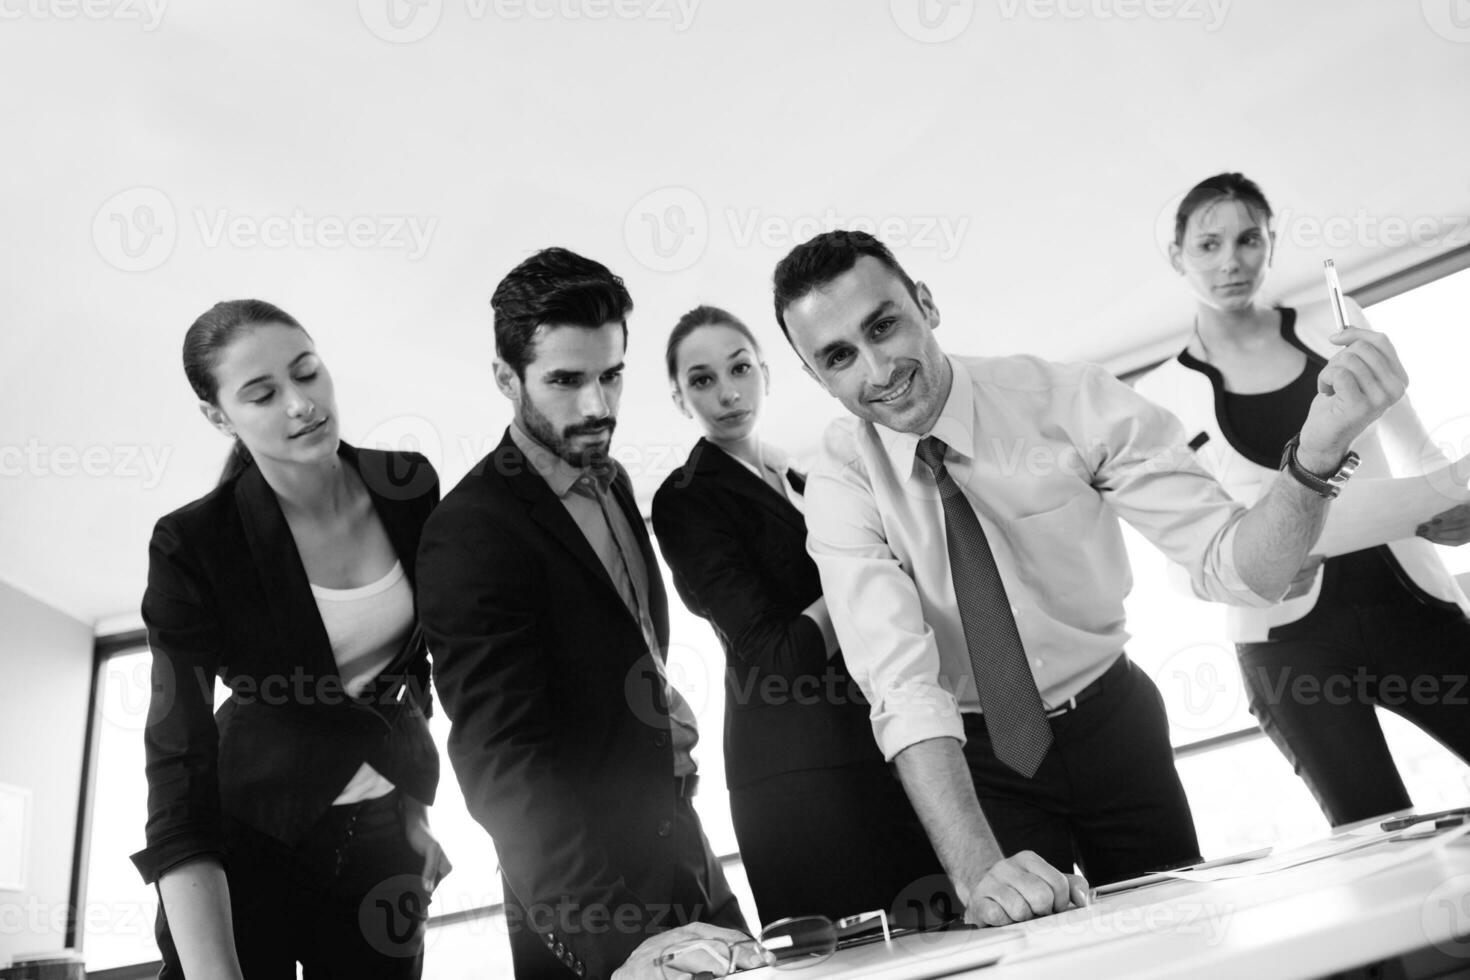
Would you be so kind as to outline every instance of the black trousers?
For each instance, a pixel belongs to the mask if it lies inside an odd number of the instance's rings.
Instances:
[[[1315,611],[1305,620],[1272,629],[1270,641],[1237,645],[1251,710],[1261,726],[1306,783],[1331,824],[1337,826],[1410,806],[1411,800],[1388,749],[1374,709],[1383,706],[1416,724],[1464,760],[1470,760],[1470,624],[1457,612],[1429,606],[1400,588],[1374,603],[1337,603],[1329,610]]]
[[[239,824],[228,826],[225,868],[229,887],[236,946],[245,980],[294,980],[298,961],[307,980],[367,978],[371,980],[417,980],[422,971],[422,951],[429,899],[421,884],[423,858],[407,843],[398,792],[372,801],[332,807],[299,845],[293,848]],[[163,961],[160,980],[180,980],[184,975],[161,903],[154,929]]]
[[[744,932],[748,931],[746,922],[719,862],[709,845],[691,801],[682,798],[676,806],[673,834],[676,845],[672,893],[668,898],[668,913],[661,925],[663,929],[700,921]],[[510,882],[503,878],[507,925],[516,980],[576,980],[576,975],[546,947],[544,938],[533,928],[538,915],[526,910],[513,891]],[[616,921],[618,916],[615,910],[612,917]]]
[[[1198,842],[1186,795],[1175,768],[1163,701],[1151,678],[1125,657],[1101,680],[1101,692],[1050,721],[1055,741],[1034,777],[1027,779],[996,760],[982,715],[965,714],[966,757],[983,810],[1003,851],[1008,855],[1031,849],[1061,871],[1070,871],[1074,863],[1093,886],[1159,869],[1193,863],[1200,859]]]
[[[950,885],[895,772],[876,755],[873,762],[776,774],[730,790],[734,828],[761,923],[768,924],[789,916],[820,914],[833,918],[879,909],[888,910],[899,924],[909,924],[917,906],[923,908],[935,901],[934,891],[947,892]]]

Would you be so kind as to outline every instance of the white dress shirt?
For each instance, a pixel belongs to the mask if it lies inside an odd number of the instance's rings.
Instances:
[[[1104,673],[1127,642],[1123,602],[1133,582],[1117,517],[1121,516],[1189,572],[1199,595],[1231,604],[1263,606],[1271,602],[1249,590],[1235,568],[1233,543],[1244,510],[1195,462],[1178,420],[1096,366],[1056,364],[1028,356],[949,359],[954,377],[943,412],[930,433],[950,446],[945,465],[975,511],[993,549],[1039,692],[1048,710],[1063,704]],[[847,417],[828,429],[822,459],[806,482],[808,541],[848,667],[871,703],[875,739],[888,760],[913,743],[936,737],[964,738],[960,712],[980,712],[949,564],[942,504],[931,473],[914,455],[920,437]]]

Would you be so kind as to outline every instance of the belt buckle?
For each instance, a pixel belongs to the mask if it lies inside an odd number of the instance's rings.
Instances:
[[[1074,696],[1058,707],[1046,712],[1044,717],[1051,718],[1060,716],[1076,708],[1078,699]]]

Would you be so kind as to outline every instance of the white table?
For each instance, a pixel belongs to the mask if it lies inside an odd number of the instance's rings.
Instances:
[[[912,960],[940,959],[957,945],[991,943],[1003,934],[1015,937],[996,964],[954,974],[986,980],[1087,980],[1094,978],[1217,980],[1269,980],[1346,975],[1350,977],[1470,977],[1470,937],[1470,917],[1470,837],[1462,837],[1435,850],[1423,841],[1383,843],[1254,878],[1213,882],[1171,881],[1098,899],[1094,906],[1003,929],[905,937]],[[815,972],[836,977],[846,953],[840,954]],[[809,970],[777,974],[797,980]],[[1375,965],[1385,966],[1381,974],[1364,969]]]

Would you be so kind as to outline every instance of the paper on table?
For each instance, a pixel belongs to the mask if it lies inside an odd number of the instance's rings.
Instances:
[[[1379,830],[1371,833],[1350,833],[1333,836],[1286,850],[1277,851],[1261,859],[1228,865],[1167,872],[1170,876],[1192,881],[1218,881],[1259,876],[1332,857],[1370,846],[1394,837],[1396,833]]]
[[[1441,512],[1470,501],[1470,455],[1427,474],[1412,477],[1350,480],[1330,506],[1325,526],[1311,553],[1330,557],[1413,537],[1418,526]]]

